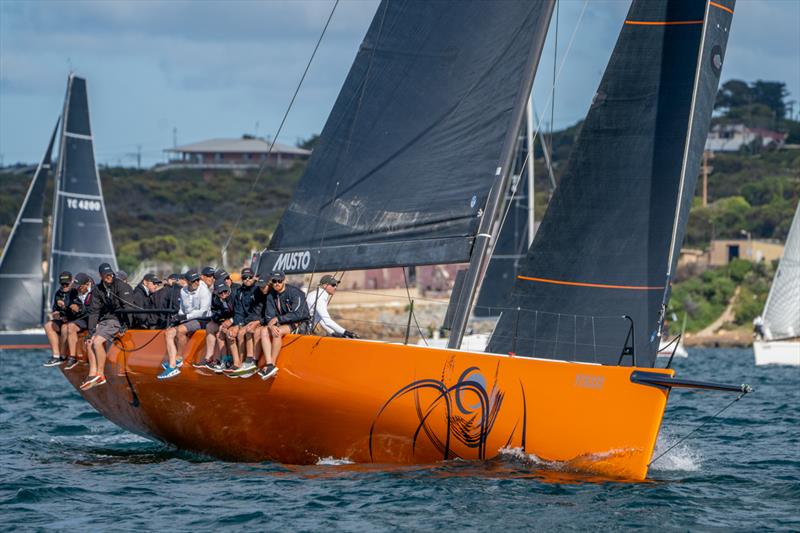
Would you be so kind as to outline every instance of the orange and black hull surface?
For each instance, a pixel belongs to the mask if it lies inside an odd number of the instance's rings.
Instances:
[[[271,460],[289,464],[311,464],[325,457],[345,458],[355,462],[396,463],[427,463],[445,459],[481,460],[495,457],[502,449],[516,448],[545,460],[566,463],[566,467],[613,477],[643,480],[653,451],[669,392],[662,388],[633,383],[630,377],[635,368],[552,361],[358,340],[297,336],[286,337],[278,363],[280,371],[272,380],[231,378],[192,368],[189,363],[204,353],[204,332],[197,332],[186,347],[186,362],[179,376],[165,381],[156,379],[166,354],[163,331],[129,331],[110,349],[106,370],[107,384],[81,393],[102,415],[127,430],[189,450],[228,460],[247,461]],[[63,373],[76,388],[87,375],[85,365]],[[672,376],[672,370],[643,369]]]

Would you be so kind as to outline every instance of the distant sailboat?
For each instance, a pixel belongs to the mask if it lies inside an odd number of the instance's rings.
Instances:
[[[116,271],[117,267],[98,171],[95,162],[89,115],[86,80],[70,73],[69,75],[59,138],[59,157],[55,173],[51,173],[51,159],[58,123],[54,131],[44,157],[36,172],[0,261],[0,289],[6,301],[12,304],[0,306],[0,349],[47,347],[47,340],[41,327],[50,308],[51,296],[55,290],[59,273],[66,270],[74,274],[82,271],[94,277],[100,263],[108,261]],[[55,177],[53,219],[51,233],[48,279],[44,279],[42,260],[44,192],[51,174]]]
[[[800,203],[796,210],[786,241],[783,255],[776,271],[763,314],[763,339],[757,339],[753,345],[756,365],[767,365],[771,364],[800,366]]]
[[[16,220],[0,257],[0,294],[3,294],[5,304],[0,307],[0,347],[10,348],[17,347],[43,347],[48,345],[42,328],[45,305],[44,297],[43,246],[44,227],[43,220],[45,192],[51,168],[51,157],[59,123],[57,121],[44,155],[35,172]]]

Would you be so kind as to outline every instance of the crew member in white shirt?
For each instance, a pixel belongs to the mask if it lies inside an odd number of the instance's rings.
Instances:
[[[312,332],[318,324],[325,330],[328,335],[337,337],[358,338],[357,334],[342,327],[330,316],[328,309],[328,304],[331,298],[335,293],[339,282],[332,275],[325,275],[321,279],[318,287],[313,291],[309,293],[306,300],[310,315],[312,316]]]
[[[190,271],[184,276],[188,284],[181,289],[180,300],[180,324],[169,328],[165,332],[165,338],[169,361],[164,364],[164,372],[157,377],[161,379],[166,379],[177,376],[184,360],[177,358],[177,354],[182,351],[186,344],[189,336],[197,330],[204,329],[205,325],[211,314],[211,308],[212,296],[207,284],[201,280],[200,275],[195,271]]]

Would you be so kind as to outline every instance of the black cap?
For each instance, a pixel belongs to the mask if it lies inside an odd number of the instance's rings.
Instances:
[[[106,263],[102,263],[99,267],[98,270],[101,277],[110,274],[114,275],[115,274],[110,264]]]
[[[263,279],[258,279],[255,284],[258,288],[263,288],[267,286],[268,285],[268,281],[267,280],[262,278]]]
[[[181,278],[181,275],[177,273],[171,273],[168,277],[169,280],[177,281],[178,280]]]
[[[230,277],[229,273],[223,269],[218,269],[214,275],[216,279],[221,279],[223,280]]]
[[[218,294],[226,291],[230,292],[230,289],[227,284],[223,281],[219,281],[215,283],[214,287],[214,291]]]
[[[214,276],[216,272],[216,269],[212,267],[208,266],[207,266],[202,269],[201,274],[204,276]]]
[[[147,281],[153,283],[160,283],[160,282],[159,278],[154,274],[152,273],[148,273],[143,277],[143,281]]]
[[[77,274],[76,273],[75,280],[79,285],[82,285],[91,281],[91,277],[85,273],[81,272]]]
[[[242,269],[241,274],[242,279],[244,279],[248,277],[253,277],[254,275],[253,270],[250,268],[246,268]]]
[[[282,271],[274,271],[270,273],[270,280],[284,281],[285,277],[285,273]]]
[[[322,286],[328,285],[337,286],[338,282],[334,276],[330,275],[326,275],[321,278],[319,285]]]
[[[60,284],[64,284],[71,283],[73,278],[72,279],[72,274],[68,271],[63,271],[59,276],[59,282]]]
[[[120,270],[116,272],[116,277],[117,277],[123,281],[127,281],[128,277],[128,274],[124,270]]]
[[[190,283],[198,280],[200,279],[200,277],[196,270],[188,270],[184,275],[185,279]]]

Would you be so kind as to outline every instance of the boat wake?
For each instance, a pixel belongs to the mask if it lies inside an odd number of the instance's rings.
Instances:
[[[315,464],[319,466],[337,466],[350,465],[355,463],[352,461],[347,458],[335,458],[331,456],[320,458]]]
[[[651,470],[656,471],[680,471],[691,472],[700,471],[702,464],[702,457],[698,451],[690,447],[688,443],[684,443],[677,446],[652,464]],[[663,433],[659,435],[653,454],[653,459],[658,457],[676,443],[678,439]]]

